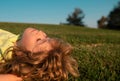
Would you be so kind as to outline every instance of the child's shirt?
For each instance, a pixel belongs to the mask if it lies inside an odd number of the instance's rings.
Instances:
[[[7,49],[11,46],[14,46],[14,44],[18,38],[18,35],[16,35],[7,31],[0,29],[0,62],[4,62],[3,58],[4,54],[4,53],[6,50]],[[12,53],[10,51],[5,57],[6,59],[10,59],[12,55]]]

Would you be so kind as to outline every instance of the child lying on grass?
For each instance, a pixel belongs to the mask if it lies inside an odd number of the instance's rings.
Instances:
[[[19,39],[18,40],[18,36],[7,32],[10,35],[8,40],[4,41],[1,41],[3,40],[0,36],[0,46],[1,50],[0,63],[0,81],[20,81],[24,80],[31,81],[61,81],[68,80],[68,75],[70,74],[74,76],[74,77],[78,77],[79,76],[78,65],[76,60],[71,56],[72,46],[68,43],[64,42],[64,41],[57,38],[51,38],[46,35],[47,34],[43,32],[33,28],[27,28],[23,33],[22,37]],[[5,33],[7,31],[1,30],[0,31],[2,31]],[[8,45],[5,44],[8,43]],[[1,35],[2,32],[0,34]],[[5,38],[4,36],[3,38]],[[4,76],[4,80],[3,78]],[[4,42],[4,45],[3,43]]]

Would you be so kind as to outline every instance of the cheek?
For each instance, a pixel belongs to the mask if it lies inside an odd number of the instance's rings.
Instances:
[[[23,39],[21,44],[22,44],[23,47],[28,51],[32,51],[32,50],[34,46],[34,42],[31,40],[27,39]]]
[[[30,45],[34,43],[35,42],[34,38],[35,40],[34,36],[33,36],[29,34],[25,34],[24,36],[23,34],[22,41],[24,45]]]
[[[45,51],[49,51],[53,48],[52,47],[50,44],[46,43],[40,46],[40,48],[41,52],[42,50]]]
[[[37,45],[33,50],[33,52],[46,52],[52,50],[52,46],[49,44],[40,44],[42,45]]]

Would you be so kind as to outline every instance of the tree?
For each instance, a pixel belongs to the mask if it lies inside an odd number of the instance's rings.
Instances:
[[[97,21],[98,27],[99,28],[106,28],[107,24],[107,19],[108,21],[107,17],[103,16]]]
[[[83,21],[82,23],[82,19],[83,19],[85,15],[84,15],[82,10],[78,8],[75,8],[74,13],[73,11],[72,15],[68,15],[68,16],[67,20],[69,25],[84,26]]]
[[[109,13],[108,17],[108,21],[107,28],[112,29],[119,29],[120,31],[120,2],[118,2],[118,5]]]

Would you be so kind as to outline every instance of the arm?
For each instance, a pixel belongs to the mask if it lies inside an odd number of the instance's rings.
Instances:
[[[22,78],[16,76],[11,74],[0,74],[0,81],[22,81]]]

